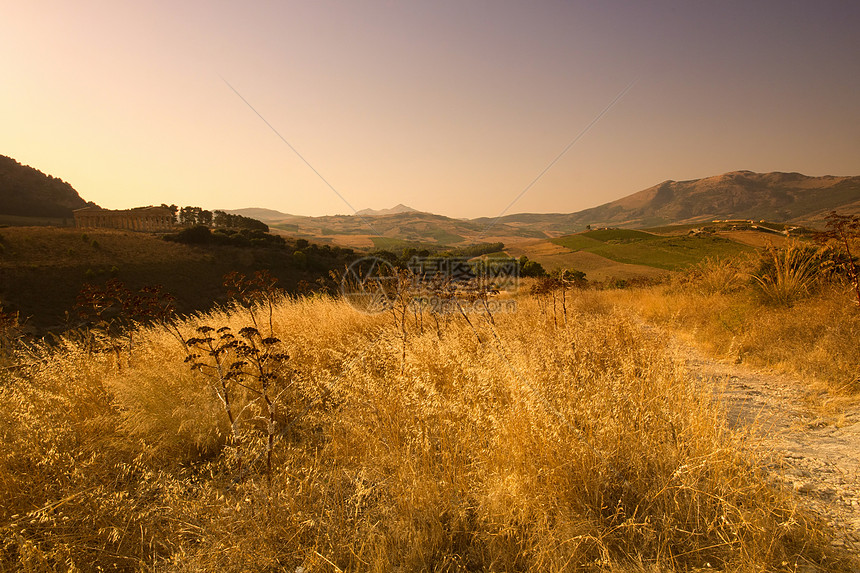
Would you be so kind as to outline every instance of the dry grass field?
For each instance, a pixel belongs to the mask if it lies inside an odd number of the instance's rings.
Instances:
[[[860,320],[842,258],[797,242],[782,247],[729,259],[705,259],[655,286],[611,289],[551,277],[524,282],[513,312],[464,311],[460,303],[443,312],[409,307],[410,290],[395,291],[393,308],[378,314],[362,314],[342,299],[317,294],[293,299],[260,284],[235,287],[236,304],[177,320],[123,329],[76,329],[42,341],[19,338],[14,316],[0,314],[0,519],[0,571],[551,571],[854,571],[860,563],[842,552],[847,533],[830,526],[786,478],[756,423],[731,424],[717,384],[680,361],[664,331],[734,364],[762,366],[803,380],[811,403],[822,411],[855,406],[860,392]],[[6,241],[13,248],[50,256],[50,243]],[[821,491],[828,491],[830,476],[815,472]],[[92,247],[96,257],[120,244]]]
[[[826,527],[799,509],[792,493],[770,478],[746,435],[728,430],[718,406],[653,337],[644,336],[637,319],[599,292],[581,292],[553,311],[546,298],[520,297],[517,313],[472,316],[420,314],[361,314],[340,300],[322,297],[282,300],[253,314],[237,309],[200,315],[177,326],[184,338],[203,336],[187,348],[166,328],[144,328],[114,340],[72,333],[53,347],[34,346],[5,357],[0,393],[2,450],[0,457],[0,571],[680,571],[712,569],[742,571],[851,570],[852,564],[831,551]],[[185,356],[209,344],[222,350],[196,353],[203,367],[193,371]],[[254,321],[263,333],[240,331]],[[223,398],[230,402],[232,429]]]
[[[750,277],[757,259],[748,258],[731,261],[708,261],[675,278],[670,283],[631,291],[605,291],[607,303],[629,309],[647,321],[668,328],[713,355],[736,362],[766,367],[806,378],[812,395],[820,395],[827,401],[860,395],[860,315],[852,287],[842,282],[814,281],[799,286],[796,300],[781,304],[766,299],[762,290]]]

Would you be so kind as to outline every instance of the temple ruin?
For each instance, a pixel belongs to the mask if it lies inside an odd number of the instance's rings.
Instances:
[[[101,228],[122,229],[136,231],[151,232],[171,230],[175,223],[175,217],[172,211],[163,207],[148,206],[125,210],[110,210],[93,207],[84,207],[73,211],[76,228]]]

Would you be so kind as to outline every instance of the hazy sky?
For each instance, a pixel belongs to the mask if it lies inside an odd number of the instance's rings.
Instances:
[[[229,82],[355,209],[389,207],[399,203],[456,217],[496,216],[633,81],[631,87],[509,211],[513,212],[570,212],[607,202],[668,179],[692,179],[734,170],[797,171],[812,175],[860,175],[860,2],[724,1],[665,2],[448,0],[419,2],[383,1],[85,1],[7,1],[0,7],[0,153],[69,181],[84,197],[110,209],[168,202],[215,208],[266,207],[304,216],[353,212],[225,82]]]

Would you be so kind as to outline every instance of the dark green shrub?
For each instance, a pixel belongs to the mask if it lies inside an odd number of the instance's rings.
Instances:
[[[520,274],[521,277],[542,277],[547,276],[547,272],[541,264],[536,261],[531,261],[524,255],[519,258]]]
[[[306,268],[307,264],[307,255],[302,251],[295,251],[293,254],[293,262],[297,267],[302,268]]]
[[[185,244],[208,244],[212,239],[212,234],[209,228],[205,226],[199,225],[198,226],[190,227],[172,235],[165,236],[165,239]]]

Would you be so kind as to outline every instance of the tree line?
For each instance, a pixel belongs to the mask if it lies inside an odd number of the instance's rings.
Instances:
[[[269,231],[268,225],[256,219],[236,214],[231,214],[221,210],[211,211],[194,206],[179,207],[175,205],[162,204],[161,207],[170,210],[173,214],[175,222],[182,226],[188,227],[201,226],[208,227],[259,230],[265,232]]]

